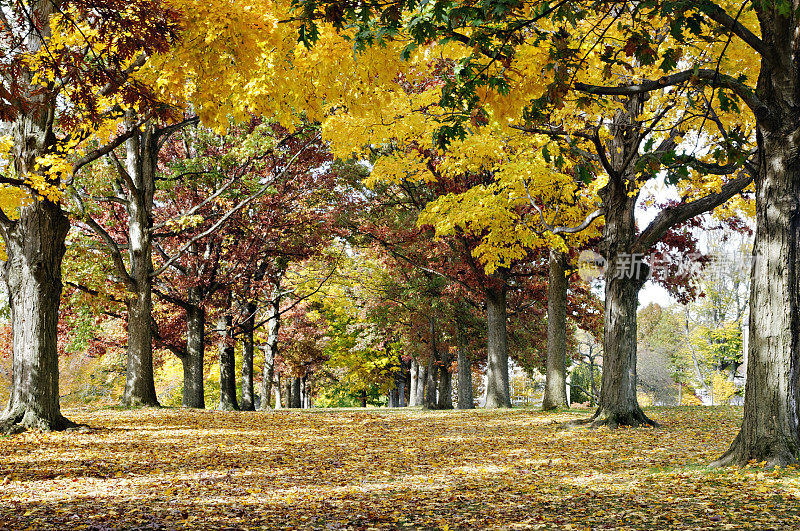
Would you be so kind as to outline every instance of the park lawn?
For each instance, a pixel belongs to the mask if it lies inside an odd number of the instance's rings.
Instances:
[[[0,438],[0,529],[260,529],[287,528],[322,529],[464,529],[487,528],[518,529],[791,529],[800,523],[800,474],[794,469],[772,471],[759,468],[709,470],[704,466],[724,451],[736,433],[742,409],[725,407],[652,408],[647,412],[664,425],[661,429],[589,430],[559,430],[556,423],[588,415],[587,410],[545,414],[535,410],[428,412],[409,410],[323,410],[258,413],[231,413],[175,409],[115,410],[66,409],[68,418],[93,426],[89,433],[28,433]]]

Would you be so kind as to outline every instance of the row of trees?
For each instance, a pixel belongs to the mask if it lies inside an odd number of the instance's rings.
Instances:
[[[432,226],[447,256],[421,244],[411,249],[382,232],[383,218],[359,230],[393,257],[446,284],[429,292],[435,300],[447,289],[463,289],[463,302],[486,310],[487,407],[508,406],[508,299],[529,289],[516,279],[536,278],[535,266],[549,266],[550,383],[563,379],[562,315],[580,313],[565,310],[565,257],[594,242],[607,262],[603,324],[604,368],[598,410],[590,422],[612,426],[651,424],[636,400],[636,300],[648,267],[627,268],[630,259],[675,242],[671,235],[681,224],[730,200],[755,181],[756,217],[745,416],[741,433],[721,463],[765,460],[775,465],[793,462],[798,458],[796,267],[798,203],[800,181],[794,174],[797,72],[791,57],[798,19],[790,0],[734,4],[654,0],[639,2],[573,1],[473,5],[449,0],[428,3],[305,1],[294,6],[244,1],[200,9],[142,1],[119,6],[110,0],[103,5],[45,1],[4,6],[4,118],[10,123],[7,207],[2,221],[14,343],[14,382],[4,423],[56,428],[69,424],[58,412],[56,329],[67,221],[59,196],[66,189],[80,204],[84,166],[107,155],[121,185],[115,191],[128,225],[127,262],[114,267],[124,287],[129,331],[126,403],[153,403],[150,309],[154,278],[179,263],[165,248],[162,266],[152,265],[155,229],[153,176],[160,147],[198,111],[200,121],[220,129],[250,113],[290,123],[302,112],[307,121],[318,122],[336,157],[374,161],[371,185],[404,191],[388,216],[414,212],[420,224]],[[644,185],[664,173],[680,190],[681,200],[664,206],[649,225],[638,229],[633,215]],[[563,403],[563,384],[548,385],[547,405]],[[208,229],[220,227],[253,200],[226,210]],[[274,165],[267,180],[287,174],[296,161]],[[114,254],[114,235],[95,230]],[[193,237],[176,251],[183,257],[197,242]],[[195,212],[184,211],[177,219],[190,223]],[[125,144],[125,163],[113,153]],[[434,311],[428,314],[430,329],[436,328]],[[259,196],[271,185],[259,182]]]

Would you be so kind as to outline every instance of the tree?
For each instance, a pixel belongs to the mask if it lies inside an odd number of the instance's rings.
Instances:
[[[122,135],[105,144],[104,126],[117,120],[122,105],[146,105],[152,96],[148,89],[132,77],[147,56],[167,49],[177,30],[176,14],[156,2],[138,1],[121,4],[113,1],[99,3],[38,1],[4,6],[2,15],[4,96],[0,116],[10,124],[5,150],[11,163],[4,181],[19,190],[17,209],[5,207],[0,218],[0,228],[6,249],[5,278],[9,290],[14,344],[12,389],[10,401],[0,420],[3,431],[35,426],[39,429],[64,429],[72,424],[60,414],[56,341],[59,302],[62,288],[61,267],[69,223],[59,203],[62,185],[83,166],[107,153],[127,138]],[[102,147],[80,153],[91,136],[101,139]],[[77,160],[71,163],[66,158],[77,152]],[[106,15],[95,16],[99,7]]]

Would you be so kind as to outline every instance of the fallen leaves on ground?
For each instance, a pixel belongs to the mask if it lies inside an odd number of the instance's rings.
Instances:
[[[558,430],[555,423],[585,416],[586,412],[543,413],[535,410],[428,412],[404,410],[279,411],[264,413],[230,413],[174,409],[125,411],[66,410],[67,417],[93,427],[90,433],[28,433],[0,438],[0,529],[317,529],[617,529],[795,529],[800,514],[800,475],[793,469],[771,471],[758,468],[711,470],[705,466],[724,451],[737,432],[741,408],[700,408],[649,409],[649,414],[663,424],[663,429]]]

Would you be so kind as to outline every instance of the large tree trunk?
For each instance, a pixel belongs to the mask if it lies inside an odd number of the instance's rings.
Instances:
[[[220,337],[219,342],[220,388],[220,396],[219,409],[229,411],[238,409],[236,389],[235,362],[235,352],[233,344],[231,344],[230,331],[232,324],[232,317],[226,312],[220,315],[217,322],[217,331]]]
[[[638,294],[650,272],[641,255],[630,254],[636,235],[635,212],[636,198],[628,193],[628,183],[635,181],[634,168],[627,168],[623,174],[612,176],[602,193],[605,206],[605,224],[603,234],[603,243],[606,261],[603,368],[599,406],[591,421],[593,426],[606,425],[612,428],[623,426],[657,425],[644,414],[638,403],[636,366],[637,352],[637,314]],[[612,146],[613,162],[622,168],[622,158],[637,145],[630,124],[635,120],[641,105],[639,97],[633,97],[627,102],[625,111],[620,111],[615,122],[616,131]]]
[[[548,288],[546,378],[542,409],[547,410],[568,406],[566,387],[566,316],[568,280],[565,276],[566,266],[566,257],[563,252],[551,248],[549,258],[550,262]]]
[[[204,390],[204,355],[205,309],[200,305],[199,296],[199,288],[193,287],[189,289],[187,313],[187,344],[185,357],[181,359],[183,366],[183,394],[182,407],[205,409]]]
[[[457,353],[458,375],[458,409],[474,409],[474,401],[472,385],[472,368],[471,361],[467,353],[466,342],[461,326],[459,324],[458,335],[458,348]]]
[[[785,17],[768,1],[763,7],[755,7],[761,23],[762,38],[775,54],[773,65],[764,57],[756,92],[770,111],[769,119],[759,120],[757,135],[760,159],[760,170],[755,180],[757,226],[754,245],[754,263],[752,268],[747,369],[743,419],[741,429],[728,451],[717,461],[715,465],[744,464],[751,460],[766,461],[769,466],[782,466],[800,461],[800,320],[800,203],[800,115],[800,70],[796,58],[800,16],[795,12]]]
[[[241,410],[246,411],[255,411],[254,396],[253,373],[254,345],[254,334],[256,307],[255,303],[247,303],[245,306],[246,317],[244,322],[242,367],[241,398]]]
[[[152,235],[150,229],[152,225],[152,215],[157,160],[157,148],[151,125],[147,125],[140,134],[136,134],[127,141],[127,170],[136,188],[129,190],[127,203],[130,273],[131,284],[128,296],[128,337],[126,382],[122,403],[125,407],[140,406],[158,406],[153,376],[152,319]]]
[[[487,313],[488,343],[487,382],[485,408],[496,408],[511,407],[508,361],[506,317],[506,297],[507,289],[504,275],[499,274],[490,280],[490,284],[485,290]]]
[[[13,352],[11,388],[9,403],[0,418],[0,431],[8,432],[24,428],[47,430],[61,430],[73,425],[60,413],[57,341],[58,312],[62,288],[61,275],[61,263],[66,250],[65,239],[70,224],[59,206],[48,201],[35,200],[31,205],[21,208],[20,217],[11,227],[3,230],[7,256],[4,269],[11,313]]]

